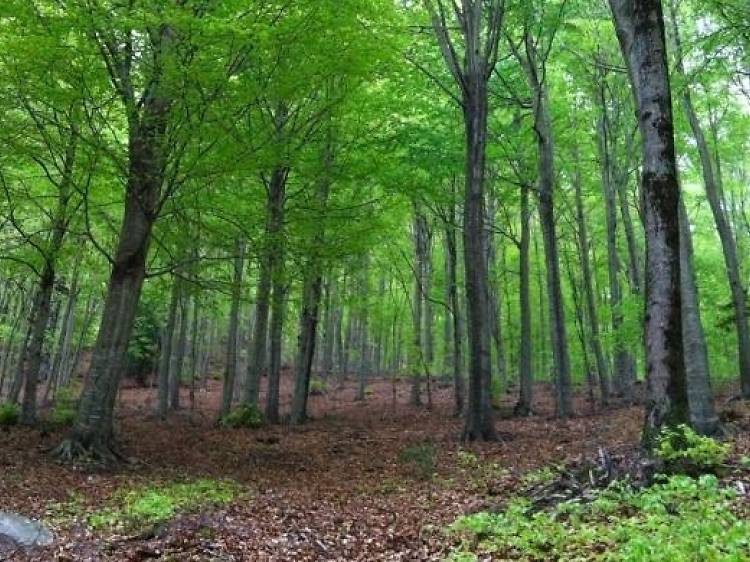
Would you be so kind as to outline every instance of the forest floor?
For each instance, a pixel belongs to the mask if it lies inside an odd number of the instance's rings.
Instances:
[[[408,406],[409,385],[382,380],[372,382],[366,402],[354,402],[355,383],[311,399],[312,420],[302,428],[275,427],[256,430],[216,428],[214,417],[221,388],[216,381],[197,395],[195,410],[185,408],[161,423],[153,414],[153,390],[127,387],[122,392],[117,420],[122,448],[133,460],[111,471],[58,465],[47,452],[60,441],[62,433],[16,428],[0,431],[0,509],[44,520],[57,536],[54,544],[43,551],[6,553],[10,560],[58,561],[136,561],[140,560],[261,561],[406,561],[441,560],[452,545],[442,529],[458,516],[502,503],[515,493],[524,474],[534,468],[597,454],[600,446],[613,450],[634,445],[638,438],[643,411],[638,407],[622,407],[593,412],[585,400],[578,400],[578,416],[567,421],[554,420],[549,390],[539,386],[539,411],[532,417],[515,419],[501,415],[512,410],[513,398],[509,395],[498,412],[497,426],[504,440],[494,444],[460,445],[460,421],[451,415],[451,389],[435,389],[433,410]],[[90,530],[81,514],[103,509],[117,491],[201,478],[232,479],[243,491],[233,502],[177,517],[152,533],[130,535],[123,532]],[[291,389],[287,380],[282,390],[287,399]]]

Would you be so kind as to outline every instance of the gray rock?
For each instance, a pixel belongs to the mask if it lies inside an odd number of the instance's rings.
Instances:
[[[54,538],[53,533],[40,523],[27,518],[20,515],[6,512],[0,512],[0,538],[8,539],[13,542],[22,547],[28,548],[36,546],[48,546],[53,542]]]

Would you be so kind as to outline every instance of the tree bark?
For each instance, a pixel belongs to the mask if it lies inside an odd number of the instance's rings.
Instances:
[[[652,447],[661,428],[690,422],[682,337],[679,214],[679,190],[674,142],[674,127],[661,0],[610,0],[619,42],[628,67],[635,99],[643,143],[642,188],[647,247],[645,336],[647,372],[646,407],[643,436],[643,443],[647,448]]]
[[[525,37],[526,59],[522,59],[533,96],[534,118],[534,128],[537,140],[539,181],[538,186],[539,212],[544,244],[550,317],[551,339],[555,371],[557,416],[564,418],[573,415],[570,362],[560,270],[558,244],[555,221],[554,198],[555,177],[553,133],[546,86],[539,78],[536,47],[533,38],[527,33]]]
[[[223,386],[221,408],[219,414],[221,419],[230,412],[233,399],[238,366],[239,325],[243,278],[245,263],[245,240],[238,239],[236,244],[232,288],[232,296],[227,341],[226,362]]]
[[[531,217],[529,195],[529,186],[525,184],[521,186],[521,233],[519,249],[519,272],[520,276],[519,289],[520,325],[519,376],[519,399],[515,407],[514,414],[526,417],[532,413],[533,399],[532,341],[531,287],[530,278],[530,244],[531,240],[530,221]]]
[[[690,417],[694,428],[703,435],[713,435],[719,432],[720,426],[719,419],[715,411],[710,380],[710,370],[705,336],[701,320],[698,290],[693,263],[693,248],[689,222],[683,199],[680,199],[680,220],[681,252],[680,256],[682,295],[683,341]]]
[[[595,358],[600,395],[602,404],[606,405],[610,400],[609,371],[609,365],[602,346],[595,292],[590,260],[590,244],[585,210],[583,202],[579,157],[577,147],[574,156],[576,163],[576,171],[574,179],[576,218],[578,229],[578,245],[581,261],[583,288],[586,310],[589,322],[589,327],[591,334],[591,345]],[[571,282],[575,281],[571,277]]]
[[[168,311],[167,320],[162,337],[162,346],[158,372],[158,415],[163,421],[167,418],[169,403],[169,389],[170,371],[172,367],[172,346],[174,338],[174,331],[176,322],[179,297],[179,285],[180,281],[175,277],[172,283],[170,302]]]

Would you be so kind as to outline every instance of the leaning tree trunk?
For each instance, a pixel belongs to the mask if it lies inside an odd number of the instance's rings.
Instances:
[[[69,140],[64,159],[62,177],[58,184],[58,200],[52,222],[52,233],[48,248],[43,257],[44,263],[40,273],[30,317],[31,329],[31,337],[21,356],[21,364],[26,366],[25,376],[24,395],[21,412],[20,423],[24,425],[32,425],[36,423],[37,407],[37,388],[43,356],[45,336],[50,317],[50,308],[56,277],[56,269],[58,256],[62,248],[69,224],[68,205],[72,192],[73,170],[77,149],[77,138],[73,135]]]
[[[127,350],[146,273],[146,260],[161,189],[164,158],[159,144],[166,127],[168,102],[161,100],[151,100],[148,114],[141,118],[141,123],[131,131],[129,151],[130,155],[130,172],[126,195],[124,214],[105,298],[104,308],[88,374],[81,398],[77,419],[70,435],[57,451],[62,458],[72,458],[83,455],[112,461],[116,456],[113,447],[113,413],[121,377],[126,367]]]
[[[621,49],[629,70],[643,141],[642,187],[647,244],[645,337],[647,373],[646,412],[643,435],[644,446],[651,448],[661,428],[690,422],[682,338],[679,214],[679,190],[674,141],[674,130],[669,75],[666,53],[663,13],[660,0],[610,0]]]

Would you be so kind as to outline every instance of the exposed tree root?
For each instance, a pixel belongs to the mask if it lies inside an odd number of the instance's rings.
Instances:
[[[120,452],[110,443],[99,440],[86,444],[81,440],[74,437],[68,437],[58,446],[52,450],[52,455],[58,460],[63,463],[70,464],[90,464],[108,466],[118,464],[127,460],[125,456]]]

